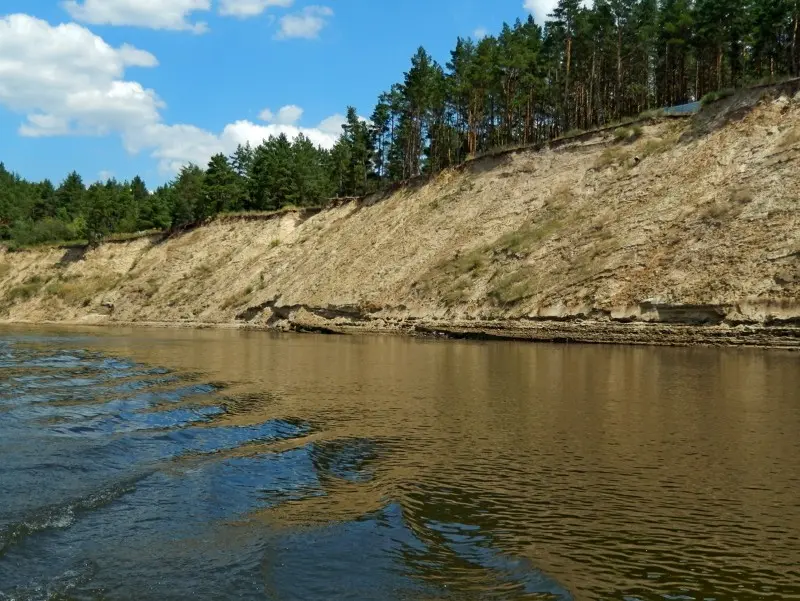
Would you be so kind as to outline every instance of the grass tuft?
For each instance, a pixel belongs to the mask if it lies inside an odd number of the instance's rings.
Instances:
[[[504,277],[499,280],[489,293],[489,297],[498,305],[503,306],[508,306],[517,304],[523,300],[533,295],[534,289],[532,278],[532,273],[530,269],[522,269]]]
[[[735,89],[722,89],[724,90],[714,91],[709,93],[702,97],[701,102],[701,106],[708,106],[715,103],[730,97],[735,94]]]
[[[731,192],[731,201],[736,204],[743,205],[751,203],[754,199],[754,192],[749,186],[735,187]]]

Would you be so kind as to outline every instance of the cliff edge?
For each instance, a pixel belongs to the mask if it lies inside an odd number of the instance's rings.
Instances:
[[[541,151],[525,150],[483,158],[396,191],[312,213],[293,211],[267,219],[221,219],[183,234],[104,244],[97,249],[45,248],[11,253],[0,249],[0,322],[143,323],[253,327],[335,332],[376,331],[586,342],[738,344],[800,348],[800,93],[784,87],[743,102],[740,96],[717,104],[693,119],[654,120],[640,126],[588,135]]]

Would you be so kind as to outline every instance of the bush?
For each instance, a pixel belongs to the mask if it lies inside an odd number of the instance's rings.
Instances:
[[[664,118],[666,115],[666,111],[663,109],[656,109],[652,110],[646,111],[639,115],[639,119],[644,120],[655,120]]]
[[[594,165],[594,169],[601,170],[614,165],[623,165],[628,160],[629,156],[627,152],[623,149],[617,148],[607,148],[598,157]]]
[[[64,222],[53,218],[47,218],[43,220],[35,222],[25,221],[16,223],[11,230],[11,241],[16,246],[29,246],[53,242],[63,242],[75,239],[77,234],[72,227]]]
[[[616,141],[624,141],[628,139],[633,136],[633,130],[629,128],[623,127],[619,127],[614,132],[614,137]]]
[[[719,101],[730,97],[734,95],[735,90],[731,89],[722,90],[711,92],[705,95],[701,100],[701,105],[706,106],[710,105]]]

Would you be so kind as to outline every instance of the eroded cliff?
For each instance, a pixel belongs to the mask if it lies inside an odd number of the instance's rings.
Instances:
[[[611,130],[542,151],[524,151],[481,159],[398,191],[314,213],[291,212],[265,220],[221,220],[180,235],[106,244],[94,250],[52,248],[0,254],[0,321],[37,322],[212,324],[328,331],[410,331],[456,335],[606,342],[725,343],[798,347],[800,311],[800,96],[785,91],[741,107],[731,102],[697,118],[651,122],[625,139]]]

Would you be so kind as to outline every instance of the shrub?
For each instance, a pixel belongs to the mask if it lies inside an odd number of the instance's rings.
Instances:
[[[628,158],[628,154],[621,149],[615,148],[608,148],[596,159],[594,167],[597,171],[615,165],[620,165],[626,162]]]
[[[495,244],[495,250],[498,251],[513,254],[530,254],[541,242],[559,232],[563,228],[563,223],[555,219],[539,223],[530,223],[515,231],[507,234],[499,238]]]
[[[667,115],[664,109],[654,109],[656,110],[651,110],[643,112],[639,115],[639,119],[644,120],[655,120],[663,118]]]
[[[625,141],[632,137],[634,134],[632,129],[624,127],[619,127],[614,132],[614,137],[616,141]]]
[[[532,274],[528,269],[524,269],[501,278],[489,293],[489,297],[497,304],[503,306],[515,305],[524,299],[531,296],[534,291],[534,286],[532,280]]]
[[[580,129],[574,128],[565,133],[563,136],[564,139],[572,138],[577,137],[587,132],[584,132],[586,131]]]
[[[12,288],[5,295],[6,300],[13,304],[20,302],[24,302],[34,297],[39,291],[41,287],[41,282],[32,282],[19,285]]]
[[[722,89],[724,90],[714,91],[707,94],[701,99],[701,103],[703,106],[707,106],[717,102],[724,99],[728,98],[734,95],[735,90],[731,89]]]
[[[54,296],[69,304],[87,306],[90,304],[92,298],[113,288],[116,282],[112,279],[106,278],[101,276],[97,276],[87,280],[82,280],[75,278],[60,278],[58,281],[52,282],[45,287],[45,293],[50,296]]]
[[[639,152],[640,157],[643,158],[663,152],[667,150],[675,144],[675,140],[665,139],[654,137],[645,141]]]
[[[62,242],[76,239],[76,233],[72,227],[64,222],[53,218],[48,218],[35,222],[25,221],[16,223],[11,230],[11,240],[17,246],[29,246],[53,242]]]

